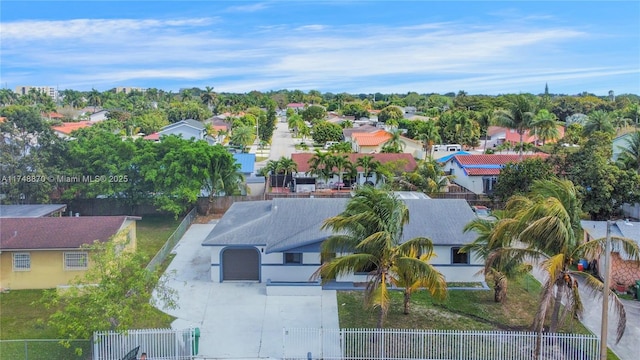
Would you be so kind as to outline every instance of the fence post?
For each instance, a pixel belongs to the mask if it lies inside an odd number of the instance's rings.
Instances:
[[[28,343],[25,339],[24,341],[25,356],[25,360],[28,360]]]

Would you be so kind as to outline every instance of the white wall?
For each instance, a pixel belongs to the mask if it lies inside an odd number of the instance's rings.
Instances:
[[[483,187],[482,176],[467,176],[464,171],[458,164],[453,161],[448,161],[443,167],[444,172],[449,172],[453,169],[453,182],[471,191],[476,194],[483,194]]]

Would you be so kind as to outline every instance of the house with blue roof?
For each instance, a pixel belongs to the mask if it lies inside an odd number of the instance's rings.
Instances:
[[[255,153],[234,153],[233,156],[236,162],[236,163],[240,164],[240,172],[247,176],[253,174],[255,165],[256,157]]]

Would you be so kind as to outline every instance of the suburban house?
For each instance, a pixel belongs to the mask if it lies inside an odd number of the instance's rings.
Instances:
[[[392,135],[388,132],[384,130],[379,130],[370,133],[366,132],[356,132],[351,134],[352,150],[357,153],[362,153],[366,154],[375,153],[380,153],[384,145],[387,141],[391,139]]]
[[[235,160],[240,166],[240,171],[244,176],[248,176],[254,173],[254,169],[256,157],[255,153],[234,153],[233,156]]]
[[[346,206],[348,198],[277,198],[267,201],[239,202],[234,203],[203,242],[202,246],[208,247],[211,252],[211,280],[215,282],[236,281],[266,282],[268,294],[301,293],[320,290],[319,282],[311,280],[312,274],[321,266],[320,245],[332,232],[320,229],[325,219],[338,215]],[[413,199],[403,198],[410,212],[410,222],[405,226],[403,239],[407,240],[419,236],[429,237],[433,242],[436,255],[430,262],[446,277],[447,282],[479,282],[484,280],[477,274],[484,264],[476,254],[459,254],[458,249],[476,239],[475,233],[463,233],[464,226],[476,217],[466,201],[461,199]],[[336,282],[328,284],[326,288],[353,287],[366,281],[368,276],[362,272],[339,278]]]
[[[636,280],[640,280],[640,262],[632,260],[630,256],[620,247],[612,243],[610,276],[612,281],[612,286],[619,284],[626,288],[631,285],[634,285]],[[640,222],[633,222],[626,220],[617,220],[611,223],[610,232],[611,237],[624,238],[631,239],[640,245]],[[589,241],[606,238],[607,230],[607,221],[588,221],[584,220],[580,222],[584,232],[584,240]],[[604,257],[601,257],[597,265],[604,263]],[[605,272],[599,268],[598,273],[602,275]]]
[[[387,153],[361,154],[351,153],[346,155],[352,164],[356,164],[359,158],[367,156],[372,157],[374,161],[377,161],[382,164],[394,164],[400,170],[407,172],[414,171],[417,166],[416,161],[412,155],[407,153]],[[294,174],[294,178],[301,177],[310,176],[311,167],[309,162],[316,155],[312,153],[293,153],[290,158],[296,163],[297,169],[297,173]],[[305,189],[301,192],[310,191],[314,191],[329,187],[339,182],[340,178],[337,174],[328,179],[318,179],[311,184],[305,184]],[[359,185],[363,185],[368,181],[374,184],[378,183],[375,173],[366,178],[362,167],[356,167],[357,174],[354,183]],[[342,175],[346,186],[352,185],[346,175]],[[300,192],[300,189],[295,190]]]
[[[206,140],[210,145],[214,145],[217,140],[207,135],[207,131],[205,126],[202,122],[192,119],[187,119],[165,126],[158,132],[145,136],[143,139],[155,141],[160,141],[161,136],[175,135],[179,136],[187,140],[191,139],[200,140]]]
[[[78,122],[65,122],[60,125],[52,126],[52,129],[56,135],[63,139],[71,139],[71,133],[76,130],[89,127],[94,123],[90,121],[80,121]]]
[[[380,129],[375,126],[368,124],[360,126],[356,126],[349,128],[344,128],[342,132],[343,132],[343,137],[345,142],[351,142],[352,140],[352,135],[358,133],[370,133],[368,134],[374,133],[380,130]]]
[[[306,104],[302,103],[290,103],[286,105],[287,110],[288,109],[291,109],[295,111],[296,113],[304,110],[306,106]]]
[[[59,217],[63,215],[68,205],[62,204],[25,204],[23,205],[0,205],[0,218],[25,218],[48,217]]]
[[[507,142],[513,145],[520,143],[520,134],[514,129],[496,126],[489,126],[487,130],[488,144],[492,144],[492,146],[498,145]],[[531,143],[541,145],[542,142],[535,133],[531,133],[528,129],[524,131],[522,141],[525,143]],[[560,139],[564,137],[565,129],[562,125],[556,126],[559,135],[558,138]],[[546,142],[555,142],[555,140],[547,139]]]
[[[119,216],[92,216],[90,217],[48,217],[26,218],[3,218],[0,230],[0,289],[45,289],[68,285],[71,280],[84,274],[91,265],[90,253],[80,247],[91,244],[96,240],[101,242],[114,241],[123,249],[136,250],[136,221],[139,217]]]
[[[484,154],[482,155],[456,155],[448,159],[443,165],[443,169],[446,173],[454,176],[452,182],[476,194],[490,195],[494,189],[501,169],[508,163],[515,163],[520,161],[520,156],[516,154]],[[535,158],[537,157],[545,159],[549,155],[542,153],[531,154],[523,155],[521,159]]]
[[[89,116],[89,121],[94,122],[103,121],[107,119],[108,111],[109,110],[99,110],[99,111],[92,113]]]

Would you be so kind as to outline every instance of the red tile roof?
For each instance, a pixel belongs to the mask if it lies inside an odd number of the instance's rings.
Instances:
[[[513,131],[508,128],[496,126],[490,126],[487,130],[487,134],[493,137],[494,136],[501,133],[505,132],[505,141],[515,144],[520,142],[520,136],[515,130]],[[523,135],[523,142],[528,143],[533,143],[537,141],[538,137],[534,134],[530,134],[529,130],[526,130]],[[558,130],[560,139],[564,137],[565,129],[561,124],[556,127]],[[548,144],[556,141],[554,140],[547,140]]]
[[[2,224],[0,228],[0,250],[17,250],[76,249],[85,244],[90,244],[97,240],[103,242],[108,241],[113,235],[117,234],[127,218],[132,218],[125,216],[90,216],[86,217],[53,217],[31,218],[5,218],[1,220]]]
[[[378,146],[385,143],[391,138],[391,134],[383,130],[379,130],[372,133],[360,132],[352,133],[351,137],[354,142],[360,146]]]
[[[81,122],[77,122],[63,123],[62,125],[54,126],[51,128],[55,131],[68,135],[70,135],[72,131],[73,131],[91,126],[93,123],[89,121],[79,121]]]
[[[64,115],[61,114],[56,112],[51,112],[47,113],[43,113],[42,116],[45,117],[53,119],[59,118],[58,119],[64,118]]]
[[[405,161],[404,171],[410,172],[416,169],[417,163],[411,154],[407,153],[382,153],[370,154],[352,153],[347,155],[351,163],[355,164],[357,159],[366,156],[371,156],[375,160],[383,164],[394,161]],[[313,153],[295,153],[290,156],[297,165],[298,172],[308,172],[310,168],[309,162],[315,154]],[[358,170],[363,171],[359,167]]]
[[[157,141],[158,139],[159,141],[160,135],[158,132],[147,135],[142,139],[148,140],[152,140]]]

